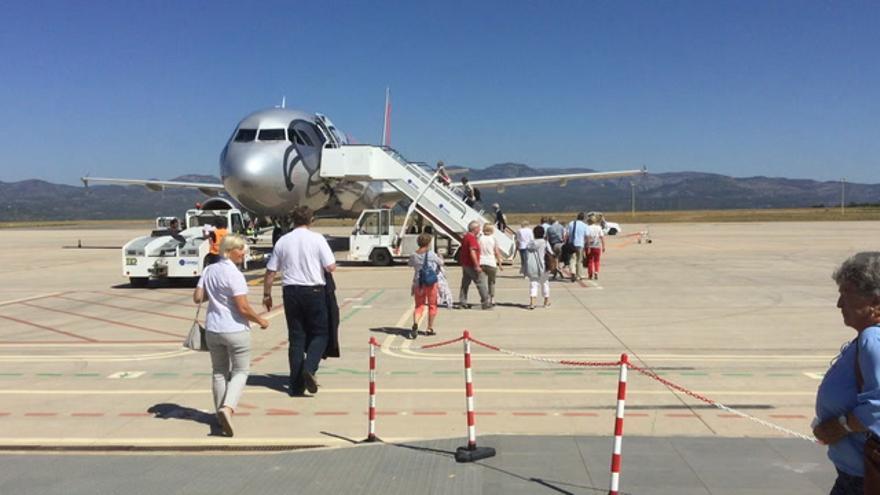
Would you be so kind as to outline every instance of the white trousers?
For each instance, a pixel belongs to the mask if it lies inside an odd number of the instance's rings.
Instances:
[[[537,297],[538,293],[538,288],[540,284],[542,291],[543,297],[548,298],[550,297],[550,286],[549,281],[529,281],[529,293],[530,297]]]

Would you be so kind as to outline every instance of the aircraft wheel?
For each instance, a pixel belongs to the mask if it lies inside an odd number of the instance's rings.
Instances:
[[[149,282],[149,277],[130,277],[130,286],[137,288],[142,288],[147,286]]]
[[[374,249],[370,255],[370,261],[376,266],[388,266],[392,264],[393,259],[390,253],[387,249]]]

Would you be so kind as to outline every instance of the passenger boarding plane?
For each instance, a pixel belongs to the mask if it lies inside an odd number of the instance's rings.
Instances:
[[[404,196],[384,180],[355,180],[321,177],[322,153],[325,149],[352,146],[345,134],[339,131],[327,117],[318,113],[312,114],[282,107],[256,111],[240,121],[220,155],[220,172],[222,184],[153,180],[82,177],[83,184],[98,183],[141,185],[155,191],[173,188],[196,189],[210,196],[226,192],[246,210],[259,217],[269,217],[278,225],[285,225],[287,216],[299,205],[309,206],[320,216],[353,216],[364,209],[397,203]],[[578,179],[604,179],[643,174],[645,169],[608,172],[596,172],[500,179],[472,180],[469,184],[479,188],[497,188],[501,193],[506,186],[556,182],[564,186],[568,181]],[[398,154],[387,147],[381,147],[388,152]],[[386,123],[389,108],[386,103]]]

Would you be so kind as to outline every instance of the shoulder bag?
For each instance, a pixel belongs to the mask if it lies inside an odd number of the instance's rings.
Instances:
[[[190,329],[183,343],[184,347],[194,351],[208,351],[208,347],[206,341],[206,328],[200,324],[198,319],[202,303],[199,303],[196,314]]]

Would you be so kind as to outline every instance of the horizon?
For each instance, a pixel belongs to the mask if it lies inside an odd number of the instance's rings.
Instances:
[[[5,116],[0,125],[0,182],[34,179],[75,186],[81,176],[166,179],[191,174],[219,176],[217,157],[236,123],[249,113],[287,101],[288,107],[325,114],[360,143],[380,142],[385,87],[392,90],[392,145],[411,160],[483,169],[499,163],[521,163],[533,168],[647,169],[652,174],[692,171],[741,178],[759,177],[874,184],[880,150],[880,67],[871,62],[880,43],[880,9],[870,2],[835,4],[820,2],[632,2],[622,4],[563,2],[551,9],[529,2],[452,3],[440,7],[388,2],[377,5],[267,2],[265,8],[248,10],[230,2],[131,4],[98,1],[81,4],[49,1],[10,5],[0,44],[5,47],[0,99]]]

